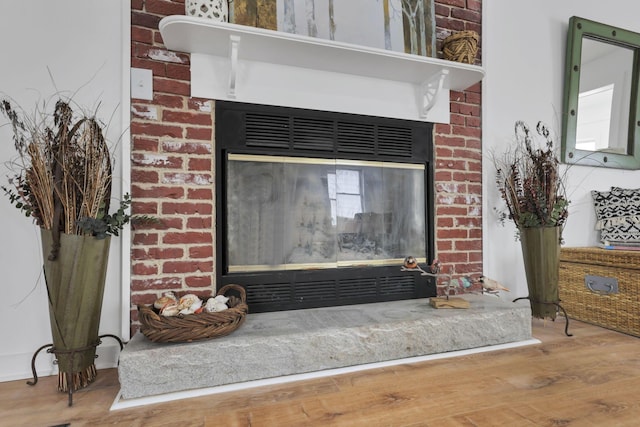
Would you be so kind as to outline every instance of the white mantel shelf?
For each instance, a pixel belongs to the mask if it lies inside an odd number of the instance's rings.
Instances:
[[[171,50],[191,53],[191,95],[197,97],[286,106],[445,123],[449,123],[449,90],[463,90],[483,79],[485,70],[478,66],[281,32],[227,23],[216,22],[204,18],[176,15],[161,19],[159,28],[166,47]]]

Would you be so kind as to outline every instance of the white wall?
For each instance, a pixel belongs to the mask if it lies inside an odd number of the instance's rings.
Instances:
[[[109,124],[107,139],[115,145],[117,168],[114,172],[114,197],[119,198],[122,175],[121,169],[122,161],[120,137],[128,127],[129,102],[128,87],[130,12],[130,0],[22,0],[0,2],[0,54],[2,58],[0,70],[0,98],[10,97],[27,111],[32,110],[36,101],[49,99],[58,91],[69,93],[78,91],[73,97],[79,104],[94,109],[100,101],[99,117]],[[2,226],[0,252],[0,367],[0,381],[31,377],[31,357],[40,346],[51,342],[45,284],[41,276],[42,262],[38,228],[9,204],[8,198],[0,197],[0,215]],[[123,299],[130,295],[122,296],[121,265],[122,239],[114,238],[112,243],[100,332],[122,336],[122,330],[128,330],[128,324],[122,325]],[[15,156],[9,126],[0,126],[0,183],[7,186],[5,163]],[[109,338],[98,349],[97,367],[116,366],[117,344]],[[38,375],[49,375],[56,372],[51,355],[43,351],[37,359]],[[2,115],[0,124],[7,123]]]
[[[484,0],[483,5],[483,63],[487,74],[483,83],[484,219],[484,271],[487,276],[498,279],[513,290],[509,297],[522,297],[528,295],[520,246],[514,239],[515,228],[510,222],[503,228],[498,222],[494,209],[501,202],[495,184],[495,172],[490,152],[503,153],[508,144],[513,144],[513,127],[516,120],[524,120],[534,127],[538,120],[544,120],[557,134],[555,140],[560,147],[561,122],[566,38],[569,17],[578,16],[640,33],[640,3],[636,0],[612,0],[605,2],[577,0],[518,0]],[[568,221],[564,231],[565,246],[592,246],[598,244],[594,211],[589,190],[606,190],[612,185],[633,188],[640,187],[640,172],[579,166],[571,166],[567,171],[570,206]]]

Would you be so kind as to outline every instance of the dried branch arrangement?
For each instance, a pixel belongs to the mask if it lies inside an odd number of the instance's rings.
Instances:
[[[60,233],[73,234],[92,234],[98,238],[104,238],[108,234],[118,235],[118,231],[131,219],[125,211],[131,203],[130,198],[125,196],[116,214],[109,214],[112,180],[112,159],[104,134],[104,126],[92,115],[84,113],[77,114],[73,111],[70,100],[58,99],[52,113],[47,113],[47,103],[40,104],[30,115],[20,108],[15,108],[9,100],[0,101],[0,112],[8,119],[13,131],[13,141],[18,156],[9,166],[13,173],[9,179],[10,187],[1,187],[14,205],[27,216],[33,217],[37,225],[54,233],[54,244],[50,259],[56,259]]]
[[[534,139],[528,126],[523,121],[517,121],[515,125],[516,144],[500,158],[494,156],[494,163],[497,172],[496,182],[502,198],[506,202],[507,212],[501,213],[501,220],[512,219],[518,228],[562,226],[566,221],[568,214],[568,201],[565,194],[564,177],[559,171],[559,161],[554,150],[553,142],[548,129],[541,121],[536,125],[536,132],[545,139],[543,147],[534,147]]]

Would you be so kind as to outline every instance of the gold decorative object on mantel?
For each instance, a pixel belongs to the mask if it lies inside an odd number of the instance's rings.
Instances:
[[[460,31],[462,32],[455,33],[444,39],[442,48],[444,59],[469,64],[474,64],[478,49],[479,36],[477,32],[473,31]]]

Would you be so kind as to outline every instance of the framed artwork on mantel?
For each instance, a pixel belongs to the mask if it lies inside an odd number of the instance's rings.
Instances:
[[[384,49],[431,57],[435,56],[435,21],[433,0],[229,0],[229,18],[232,23],[257,27]]]

